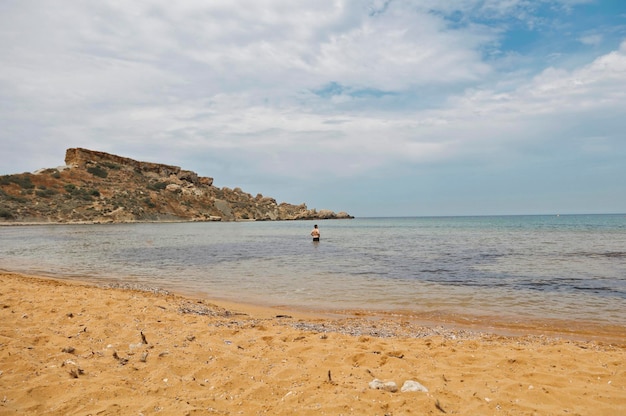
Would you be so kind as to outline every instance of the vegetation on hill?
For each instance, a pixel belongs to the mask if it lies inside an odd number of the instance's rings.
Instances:
[[[84,149],[68,149],[66,156],[66,166],[62,168],[45,169],[37,172],[0,176],[0,222],[22,223],[27,222],[124,222],[147,221],[197,221],[282,220],[351,218],[348,214],[322,210],[309,210],[305,204],[295,205],[284,203],[278,204],[275,199],[260,195],[252,196],[239,188],[231,189],[213,187],[213,178],[203,178],[192,172],[173,166],[142,162]]]

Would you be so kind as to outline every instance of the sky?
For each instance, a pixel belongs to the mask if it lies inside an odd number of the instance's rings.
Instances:
[[[0,0],[0,175],[34,171],[63,165],[66,148],[81,147],[144,161],[174,165],[214,179],[214,186],[241,187],[244,191],[311,208],[345,211],[358,217],[385,216],[492,215],[595,213],[626,213],[626,0],[318,0],[313,2],[281,0],[132,0]]]

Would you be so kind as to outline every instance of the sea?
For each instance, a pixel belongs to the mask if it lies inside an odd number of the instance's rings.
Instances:
[[[0,270],[99,283],[158,288],[188,295],[262,305],[311,310],[398,311],[429,315],[479,316],[518,319],[557,319],[626,326],[626,214],[609,215],[567,215],[359,218],[348,220],[257,222],[207,222],[8,226],[0,227]],[[310,232],[316,222],[321,230],[321,242],[312,242]]]

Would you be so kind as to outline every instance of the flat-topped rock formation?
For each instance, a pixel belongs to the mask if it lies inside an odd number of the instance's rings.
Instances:
[[[0,176],[0,223],[60,222],[65,223],[88,222],[193,221],[287,220],[352,218],[348,213],[325,210],[308,209],[306,204],[295,205],[283,202],[278,204],[275,199],[258,194],[253,196],[240,189],[220,188],[213,186],[213,178],[199,176],[194,172],[170,165],[139,161],[107,153],[79,148],[71,148],[66,151],[65,166],[40,170],[34,173],[28,173]]]

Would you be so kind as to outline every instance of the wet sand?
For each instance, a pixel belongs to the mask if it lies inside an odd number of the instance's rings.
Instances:
[[[553,415],[626,415],[626,329],[620,326],[597,328],[590,324],[566,325],[548,322],[465,322],[448,317],[416,317],[409,314],[325,313],[263,308],[178,295],[156,290],[97,286],[0,272],[0,415],[19,414],[24,415],[154,415],[441,415],[446,414]],[[406,380],[416,381],[429,391],[400,391]],[[381,381],[379,390],[371,387],[374,378]]]

